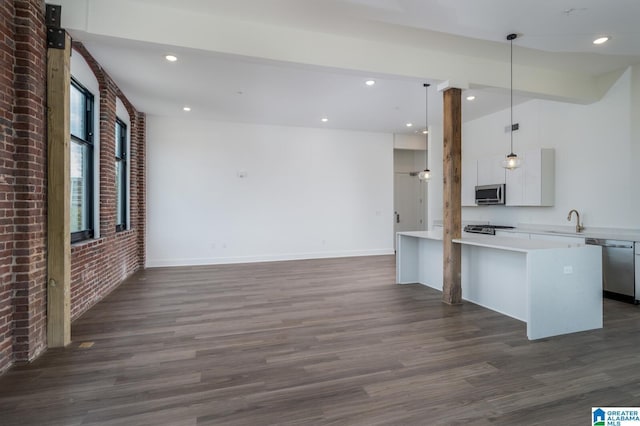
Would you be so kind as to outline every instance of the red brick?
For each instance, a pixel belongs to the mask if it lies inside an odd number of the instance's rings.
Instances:
[[[47,189],[46,98],[46,43],[44,19],[44,0],[7,0],[0,3],[0,113],[0,373],[16,361],[30,361],[46,349],[46,257]],[[145,115],[138,112],[81,43],[74,43],[74,47],[86,60],[96,76],[100,86],[99,123],[101,136],[100,153],[100,225],[102,234],[96,239],[72,246],[72,317],[77,318],[116,287],[129,275],[144,266],[145,200]],[[115,233],[115,174],[114,161],[116,98],[120,98],[129,112],[131,120],[131,185],[130,189],[131,230]]]

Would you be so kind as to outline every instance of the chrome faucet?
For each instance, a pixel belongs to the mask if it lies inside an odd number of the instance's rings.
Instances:
[[[567,218],[568,221],[571,221],[572,215],[572,213],[576,212],[575,213],[577,218],[576,229],[576,233],[579,233],[584,230],[584,226],[580,223],[580,216],[577,210],[573,209],[571,210],[570,210],[568,215]]]

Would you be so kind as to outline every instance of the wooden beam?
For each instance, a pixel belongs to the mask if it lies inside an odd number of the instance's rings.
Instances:
[[[65,33],[65,49],[49,48],[47,54],[48,166],[48,243],[47,250],[48,280],[47,338],[49,347],[62,347],[68,345],[71,341],[70,298],[71,266],[70,231],[70,68],[71,38]]]
[[[443,144],[443,219],[443,302],[450,304],[461,304],[461,248],[459,244],[453,244],[452,239],[461,237],[461,89],[451,88],[443,91],[444,103]]]

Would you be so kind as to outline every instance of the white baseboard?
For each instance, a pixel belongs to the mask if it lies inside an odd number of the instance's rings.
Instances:
[[[230,257],[204,258],[159,259],[147,259],[146,266],[148,268],[178,266],[216,265],[225,264],[250,263],[269,262],[295,260],[314,259],[349,257],[386,255],[394,254],[393,248],[383,249],[361,250],[306,253],[295,253],[271,255],[246,256]]]

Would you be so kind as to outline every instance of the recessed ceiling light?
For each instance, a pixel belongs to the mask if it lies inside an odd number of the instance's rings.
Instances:
[[[604,36],[598,38],[593,41],[593,44],[598,45],[603,44],[611,39],[610,38],[609,36]]]
[[[372,86],[376,84],[375,80],[368,80],[364,83],[368,86]]]
[[[409,122],[410,123],[406,123],[406,127],[412,127],[413,125],[413,124]]]
[[[183,109],[183,111],[188,112],[192,111],[191,110],[191,107],[187,106],[184,106]]]
[[[426,135],[428,132],[428,130],[427,129],[423,129],[422,131],[423,132],[421,133]]]
[[[475,100],[476,97],[474,95],[470,95],[465,98],[469,101],[471,101]]]
[[[171,54],[167,54],[165,57],[166,60],[170,62],[176,62],[178,60],[177,56]]]
[[[327,117],[324,117],[320,120],[323,122],[327,122],[329,121]]]

